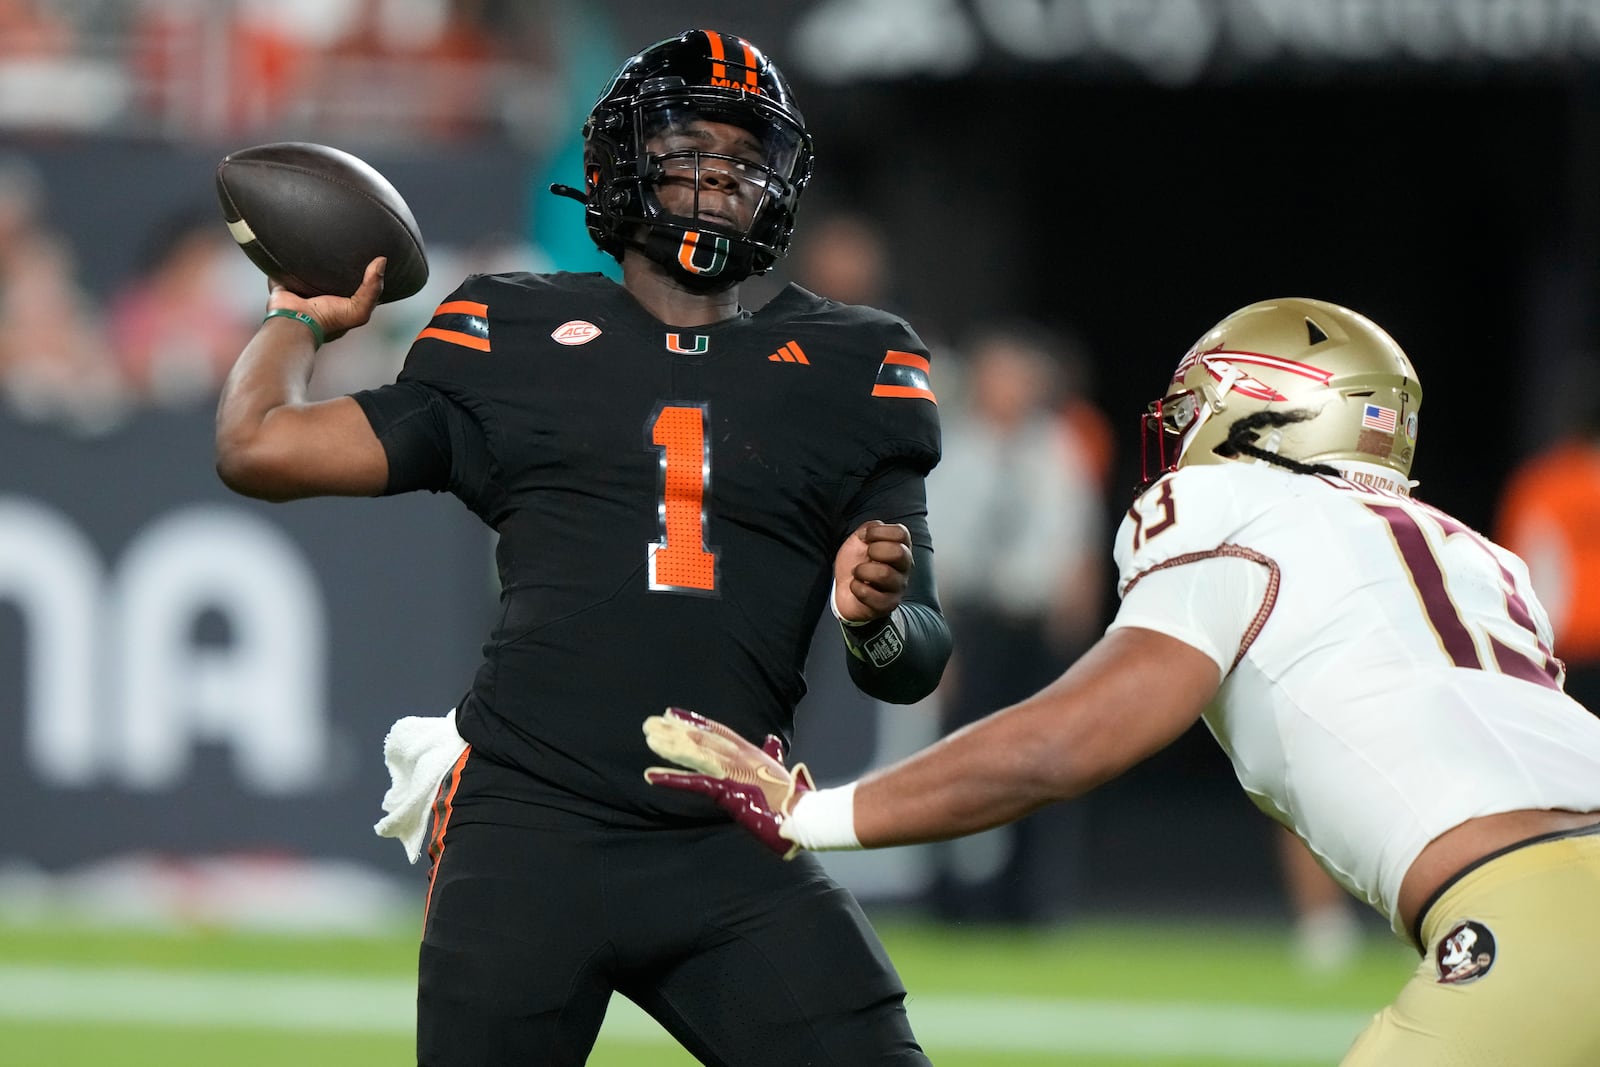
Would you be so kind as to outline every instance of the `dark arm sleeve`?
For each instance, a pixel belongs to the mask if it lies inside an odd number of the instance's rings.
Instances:
[[[450,491],[477,510],[489,492],[488,473],[491,468],[488,445],[479,421],[466,409],[436,388],[417,382],[404,382],[352,394],[367,416],[386,453],[389,468],[385,496],[417,490]]]
[[[931,549],[914,547],[914,564],[906,593],[900,605],[890,616],[855,627],[840,623],[846,649],[848,673],[858,689],[879,700],[897,704],[911,704],[926,697],[937,687],[953,648],[953,638],[940,609],[934,582]]]
[[[940,607],[933,568],[933,552],[927,522],[923,472],[905,464],[894,464],[880,469],[868,478],[849,509],[847,529],[851,531],[868,519],[903,523],[910,529],[913,545],[913,566],[901,605],[887,617],[854,626],[841,623],[849,674],[857,688],[876,699],[895,704],[916,703],[937,687],[954,645]]]

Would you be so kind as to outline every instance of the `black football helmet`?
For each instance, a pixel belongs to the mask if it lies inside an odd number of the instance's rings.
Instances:
[[[764,53],[742,38],[709,30],[689,30],[651,46],[626,60],[598,99],[583,126],[585,189],[552,185],[552,191],[584,201],[588,231],[599,247],[619,260],[630,246],[673,271],[686,286],[703,291],[718,291],[771,268],[786,251],[793,229],[796,204],[812,172],[812,142],[783,75]],[[707,158],[746,185],[756,204],[748,227],[702,216],[699,207],[700,169]],[[738,155],[693,147],[693,138],[677,135],[698,121],[730,124],[754,135]],[[687,215],[669,213],[661,204],[657,189],[669,169],[694,183],[695,208]]]

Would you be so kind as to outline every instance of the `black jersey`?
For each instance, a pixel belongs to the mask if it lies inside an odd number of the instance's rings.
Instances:
[[[391,458],[390,490],[449,489],[497,531],[502,610],[470,692],[456,712],[460,732],[479,754],[520,767],[551,787],[551,802],[577,810],[719,818],[695,797],[647,786],[641,772],[652,760],[640,734],[643,718],[676,704],[717,718],[757,741],[768,732],[791,738],[793,708],[804,693],[803,665],[831,583],[833,558],[847,534],[868,518],[907,523],[918,546],[928,547],[922,478],[939,458],[939,429],[925,346],[902,320],[874,309],[840,304],[791,285],[760,310],[709,327],[675,328],[657,322],[623,288],[601,275],[514,274],[472,276],[444,302],[412,347],[396,385],[357,395]]]

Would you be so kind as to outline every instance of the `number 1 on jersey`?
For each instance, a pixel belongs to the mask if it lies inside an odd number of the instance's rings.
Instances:
[[[718,554],[706,546],[705,496],[710,484],[710,456],[706,431],[708,413],[705,406],[663,406],[652,415],[648,429],[650,444],[661,451],[657,506],[660,540],[649,545],[649,588],[653,591],[665,591],[703,595],[717,595]]]

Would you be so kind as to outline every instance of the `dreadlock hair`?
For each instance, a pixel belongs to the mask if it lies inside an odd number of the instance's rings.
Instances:
[[[1264,429],[1278,428],[1314,418],[1316,413],[1305,408],[1285,411],[1260,411],[1240,418],[1230,425],[1227,439],[1214,450],[1217,454],[1230,458],[1242,454],[1302,474],[1320,474],[1337,476],[1340,472],[1326,464],[1307,464],[1259,447],[1255,443]]]

